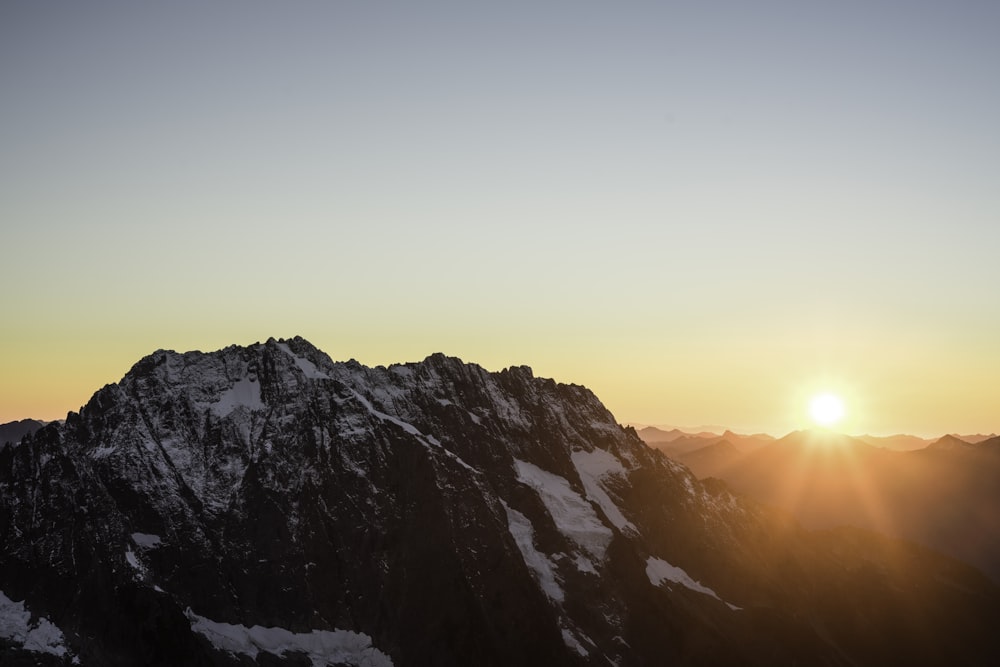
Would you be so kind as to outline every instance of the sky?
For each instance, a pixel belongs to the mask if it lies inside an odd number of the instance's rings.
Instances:
[[[1000,431],[1000,3],[990,1],[534,2],[62,2],[8,0],[0,6],[0,420],[60,419],[155,349],[204,350],[301,334],[336,360],[356,359],[370,365],[417,361],[438,350],[493,370],[529,364],[537,375],[590,387],[623,424],[714,425],[779,434],[808,424],[808,397],[825,390],[844,397],[846,432],[935,434]]]

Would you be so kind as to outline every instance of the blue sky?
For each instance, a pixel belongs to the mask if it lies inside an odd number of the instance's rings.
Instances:
[[[0,140],[0,301],[0,420],[75,409],[99,386],[118,379],[136,358],[159,347],[206,348],[301,333],[335,357],[380,363],[417,359],[439,350],[494,368],[526,362],[542,374],[592,387],[622,421],[689,424],[707,422],[773,430],[794,426],[803,388],[838,383],[867,407],[854,426],[862,430],[994,429],[999,401],[990,381],[1000,369],[997,249],[1000,245],[1000,39],[1000,5],[991,2],[389,3],[6,3],[0,9],[0,72],[4,109]]]

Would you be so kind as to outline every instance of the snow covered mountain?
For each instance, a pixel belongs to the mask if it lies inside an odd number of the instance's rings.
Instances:
[[[208,353],[159,351],[139,361],[121,382],[100,389],[83,409],[0,451],[0,663],[110,665],[345,665],[942,664],[985,664],[1000,653],[994,630],[1000,615],[1000,591],[979,572],[929,551],[858,531],[810,532],[729,492],[720,482],[699,483],[687,469],[646,446],[632,429],[620,427],[590,390],[534,377],[529,368],[515,367],[496,373],[439,354],[413,364],[368,368],[354,362],[338,363],[297,337]]]

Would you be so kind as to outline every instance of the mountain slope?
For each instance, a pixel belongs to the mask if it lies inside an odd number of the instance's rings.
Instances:
[[[723,439],[695,450],[672,457],[692,470],[723,470],[742,458],[741,452],[727,440]]]
[[[754,452],[738,456],[699,456],[698,451],[678,458],[700,477],[718,477],[742,494],[792,513],[798,519],[814,529],[851,525],[913,540],[973,564],[1000,581],[1000,484],[1000,459],[991,439],[975,445],[947,435],[917,451],[892,451],[867,445],[863,440],[830,433],[797,432]]]
[[[687,469],[645,446],[632,429],[623,429],[589,390],[534,377],[524,366],[494,373],[439,354],[415,364],[368,368],[354,362],[337,363],[300,338],[204,353],[158,352],[143,359],[117,384],[106,386],[64,424],[50,424],[0,456],[0,659],[93,665],[379,664],[573,665],[578,664],[884,664],[889,658],[924,664],[970,662],[998,654],[992,628],[1000,617],[1000,592],[978,572],[926,551],[859,532],[812,533],[735,496],[717,483],[700,484]],[[912,637],[912,627],[934,628]]]
[[[902,434],[878,437],[880,436],[861,435],[856,438],[872,446],[891,450],[906,451],[921,449],[927,446],[932,441],[915,436]]]
[[[743,435],[727,430],[721,435],[709,433],[700,433],[696,435],[681,434],[667,441],[651,440],[645,429],[638,434],[648,445],[661,451],[669,457],[683,462],[683,458],[699,450],[724,442],[740,453],[747,453],[774,442],[774,437],[765,434]]]

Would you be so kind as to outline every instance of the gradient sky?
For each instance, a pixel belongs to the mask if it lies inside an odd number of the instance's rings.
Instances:
[[[821,390],[840,392],[848,405],[847,432],[936,434],[1000,430],[1000,7],[998,2],[422,2],[7,2],[0,6],[0,420],[61,418],[154,349],[209,349],[301,334],[335,358],[374,364],[413,361],[439,350],[494,370],[527,363],[540,375],[593,388],[621,422],[687,425],[710,423],[780,434],[805,424],[807,396]]]

